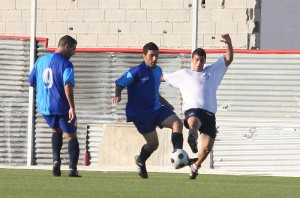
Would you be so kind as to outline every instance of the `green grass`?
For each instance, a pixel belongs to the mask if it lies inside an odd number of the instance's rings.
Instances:
[[[131,172],[102,172],[80,171],[82,178],[71,178],[67,177],[67,172],[63,171],[62,177],[53,177],[50,170],[34,170],[0,169],[0,197],[39,197],[43,198],[50,197],[83,197],[87,198],[94,197],[116,197],[120,198],[125,197],[131,198],[138,197],[149,198],[166,197],[195,198],[199,197],[204,198],[208,197],[235,198],[260,198],[278,197],[291,198],[300,197],[300,178],[290,177],[273,177],[251,176],[206,175],[199,175],[196,180],[189,180],[187,174],[161,173],[149,173],[149,179],[145,180],[139,178],[138,174]]]

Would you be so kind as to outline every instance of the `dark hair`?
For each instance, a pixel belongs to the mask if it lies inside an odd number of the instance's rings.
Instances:
[[[193,59],[194,55],[203,56],[206,58],[206,54],[205,50],[201,48],[198,48],[194,50],[192,54],[192,57]]]
[[[143,48],[143,53],[146,54],[148,53],[148,50],[159,50],[158,46],[154,43],[152,42],[148,42],[150,43],[145,44]]]
[[[75,39],[68,35],[63,36],[59,41],[58,46],[58,47],[68,45],[74,47],[72,46],[77,45],[77,41]]]

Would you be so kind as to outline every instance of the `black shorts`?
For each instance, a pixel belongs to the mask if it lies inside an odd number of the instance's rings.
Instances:
[[[205,110],[198,108],[194,108],[192,109],[188,109],[188,110],[184,112],[185,116],[184,121],[184,125],[188,130],[189,128],[189,126],[187,121],[189,117],[194,116],[198,118],[201,122],[201,126],[199,129],[200,133],[203,133],[208,135],[215,140],[217,132],[216,125],[216,121],[215,114]]]

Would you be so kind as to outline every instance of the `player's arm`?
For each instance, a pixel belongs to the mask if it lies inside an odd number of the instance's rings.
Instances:
[[[122,86],[116,85],[115,90],[115,95],[112,99],[111,102],[113,105],[121,101],[122,97],[121,99],[121,95],[123,88]]]
[[[163,72],[160,79],[162,81],[160,82],[165,82],[164,76]]]
[[[233,48],[230,36],[228,35],[230,34],[225,34],[221,35],[222,37],[221,43],[222,42],[223,42],[227,44],[227,48],[225,56],[225,62],[226,66],[229,66],[233,60]]]
[[[27,86],[30,86],[35,88],[36,86],[36,72],[35,67],[34,67],[31,72],[28,79]]]
[[[174,110],[174,107],[164,98],[160,95],[159,94],[159,99],[160,103],[169,108],[172,110]]]
[[[75,120],[76,120],[75,106],[74,97],[74,91],[73,87],[75,86],[74,73],[73,65],[70,63],[71,65],[65,69],[63,73],[63,77],[64,89],[65,93],[69,106],[69,120],[68,122],[70,123]]]
[[[27,82],[27,86],[29,86],[34,88],[37,87],[33,84],[29,82]]]
[[[71,123],[74,119],[76,119],[75,107],[74,98],[74,93],[73,86],[72,84],[68,82],[64,87],[65,93],[70,107],[69,112],[69,121],[67,122]]]
[[[116,104],[121,101],[122,98],[121,97],[122,90],[126,87],[130,85],[134,82],[134,78],[133,74],[129,71],[125,72],[120,78],[115,81],[116,85],[115,90],[115,96],[112,98],[111,103],[112,105]]]

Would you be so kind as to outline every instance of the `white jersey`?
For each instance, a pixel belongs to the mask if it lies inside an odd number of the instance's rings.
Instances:
[[[225,63],[224,56],[221,56],[216,62],[211,65],[204,67],[203,71],[201,72],[192,71],[191,69],[182,69],[170,74],[164,74],[164,78],[166,82],[170,85],[174,87],[179,88],[182,95],[183,101],[183,108],[182,106],[183,111],[193,108],[200,108],[216,114],[217,108],[217,102],[216,93],[219,86],[228,68]]]

